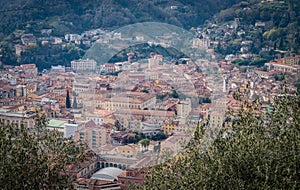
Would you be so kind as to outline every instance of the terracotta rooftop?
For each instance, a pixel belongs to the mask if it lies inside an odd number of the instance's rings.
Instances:
[[[88,121],[85,125],[86,128],[94,128],[98,126],[99,125],[95,124],[96,123],[92,120]]]
[[[110,151],[116,148],[116,147],[110,144],[106,144],[108,145],[101,146],[101,147],[97,149],[100,151]]]

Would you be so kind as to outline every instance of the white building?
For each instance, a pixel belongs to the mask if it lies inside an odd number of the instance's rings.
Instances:
[[[95,122],[95,124],[100,125],[102,125],[104,121],[104,118],[99,116],[95,114],[88,114],[87,116],[86,114],[86,119],[87,121],[91,121],[91,120]]]
[[[66,34],[65,37],[66,42],[67,41],[71,41],[71,42],[76,40],[80,40],[81,38],[81,36],[77,34]]]
[[[268,70],[272,70],[284,72],[299,72],[300,70],[300,66],[298,65],[292,65],[282,64],[274,62],[269,62],[271,63],[265,63],[265,66],[267,66]]]
[[[71,61],[71,67],[74,72],[94,72],[96,71],[96,67],[97,65],[96,61],[87,59],[88,60],[84,60],[80,59],[79,60],[75,60]]]
[[[51,71],[54,72],[65,72],[66,71],[65,66],[59,65],[55,66],[51,66]]]
[[[68,122],[64,124],[64,136],[65,138],[69,138],[72,137],[75,141],[76,133],[76,132],[78,128],[81,124],[82,123],[77,123],[74,121],[68,121]]]
[[[148,59],[148,69],[152,69],[154,68],[161,63],[162,63],[163,59],[163,56],[161,55],[154,55],[154,56]]]
[[[72,137],[75,141],[76,132],[78,128],[81,124],[77,123],[76,122],[71,120],[67,121],[54,119],[50,119],[47,124],[47,128],[51,130],[56,130],[62,133],[64,138],[68,138]]]
[[[198,49],[203,48],[208,49],[210,46],[210,42],[209,38],[201,38],[203,39],[198,38],[194,38],[192,42],[192,48],[200,48]]]
[[[184,100],[180,100],[180,102],[176,105],[177,115],[180,117],[187,117],[191,111],[192,110],[191,107],[191,99],[188,98]]]

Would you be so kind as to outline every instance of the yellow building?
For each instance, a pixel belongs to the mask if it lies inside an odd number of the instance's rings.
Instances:
[[[293,65],[300,65],[300,56],[298,55],[296,56],[291,56],[285,57],[279,60],[278,63],[282,64]]]
[[[26,84],[26,85],[24,89],[25,93],[24,94],[25,97],[28,97],[29,94],[31,94],[37,90],[37,83],[30,83]]]
[[[177,131],[178,125],[179,125],[179,121],[167,120],[164,122],[164,127],[163,127],[165,135],[166,134],[171,134]]]
[[[38,99],[39,97],[37,94],[32,93],[28,95],[27,98],[30,99]],[[40,98],[40,99],[41,99],[42,98]]]
[[[35,64],[23,64],[18,67],[19,68],[24,72],[26,76],[37,76],[38,72],[38,70]]]
[[[210,114],[209,125],[211,128],[218,127],[218,128],[222,127],[225,120],[225,114],[222,112],[215,111]]]
[[[128,109],[137,109],[142,110],[147,108],[148,109],[149,109],[154,107],[156,103],[156,96],[151,94],[140,92],[126,92],[115,96],[107,101],[105,106],[107,107],[105,109],[111,110]]]
[[[118,146],[117,149],[118,154],[122,155],[126,157],[136,157],[137,153],[138,153],[139,147],[138,145],[126,145],[124,146]]]

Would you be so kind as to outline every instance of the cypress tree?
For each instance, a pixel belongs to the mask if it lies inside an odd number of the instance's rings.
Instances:
[[[71,106],[75,109],[77,109],[78,108],[76,96],[74,96],[73,102],[73,106]]]
[[[70,96],[69,95],[69,90],[67,90],[66,101],[66,108],[71,108]]]

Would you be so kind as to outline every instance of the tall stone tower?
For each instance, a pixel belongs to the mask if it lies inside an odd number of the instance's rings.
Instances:
[[[228,90],[228,78],[225,74],[223,77],[223,90],[222,90],[225,94]]]

